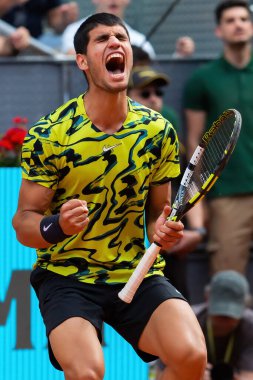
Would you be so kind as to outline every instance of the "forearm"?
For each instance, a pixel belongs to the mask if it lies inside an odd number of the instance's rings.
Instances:
[[[13,226],[16,232],[17,240],[22,244],[31,248],[48,248],[51,244],[44,240],[41,234],[40,229],[40,224],[42,219],[44,215],[31,211],[20,211],[14,216],[13,221]]]

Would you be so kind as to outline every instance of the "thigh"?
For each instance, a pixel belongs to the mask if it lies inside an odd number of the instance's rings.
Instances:
[[[181,299],[183,304],[188,304],[182,295],[168,280],[168,279],[162,276],[155,275],[145,279],[141,284],[130,304],[126,304],[117,298],[111,313],[110,318],[106,318],[106,322],[109,324],[131,344],[136,352],[144,361],[149,362],[154,360],[158,357],[150,351],[139,349],[139,340],[154,311],[165,301],[169,299]]]
[[[162,362],[168,364],[168,359],[171,362],[177,362],[191,354],[196,350],[203,348],[205,351],[205,340],[201,329],[194,313],[188,303],[180,299],[170,299],[163,302],[153,313],[140,338],[139,344],[139,348],[144,351],[148,352],[160,358]]]
[[[99,289],[93,285],[80,283],[76,280],[56,274],[46,270],[38,268],[31,275],[31,282],[38,296],[40,309],[46,329],[47,336],[50,337],[48,347],[50,359],[55,368],[62,370],[61,365],[56,358],[56,356],[60,358],[60,362],[67,363],[67,355],[72,358],[79,358],[77,352],[80,348],[80,353],[86,352],[87,345],[91,345],[89,352],[93,352],[92,346],[96,347],[100,346],[103,315],[103,309],[101,305],[101,295]],[[86,332],[90,338],[85,340]],[[78,331],[81,326],[82,330]]]
[[[100,378],[102,378],[104,370],[104,365],[102,349],[97,334],[96,328],[88,321],[79,317],[73,317],[64,321],[50,332],[49,339],[51,354],[53,353],[53,359],[57,361],[62,369],[66,372],[70,371],[78,373],[78,372],[82,366],[85,371],[88,368],[97,373],[101,373]]]

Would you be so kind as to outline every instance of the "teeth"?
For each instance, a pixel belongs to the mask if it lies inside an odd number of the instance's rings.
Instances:
[[[111,60],[112,58],[116,58],[121,60],[122,62],[123,60],[123,58],[121,54],[117,53],[114,53],[110,55],[107,57],[106,63],[108,63],[110,59]]]

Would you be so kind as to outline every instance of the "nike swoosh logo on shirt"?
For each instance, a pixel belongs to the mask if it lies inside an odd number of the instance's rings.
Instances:
[[[103,148],[103,152],[106,152],[113,149],[114,148],[122,144],[120,143],[118,144],[117,144],[110,146],[104,146]]]

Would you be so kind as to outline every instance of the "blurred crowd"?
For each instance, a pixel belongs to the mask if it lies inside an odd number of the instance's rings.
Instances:
[[[182,241],[169,252],[162,252],[166,262],[165,273],[186,298],[189,296],[187,282],[187,256],[203,245],[208,254],[209,266],[208,288],[205,294],[206,303],[193,307],[205,335],[208,351],[208,366],[203,380],[253,380],[253,316],[250,285],[247,280],[253,236],[253,167],[252,163],[253,145],[253,66],[252,47],[253,25],[249,3],[245,0],[223,0],[214,10],[214,17],[216,22],[215,35],[222,43],[223,48],[220,57],[198,68],[186,82],[182,96],[183,115],[179,115],[163,98],[173,79],[163,71],[156,59],[155,49],[143,34],[126,24],[133,48],[134,65],[129,83],[128,96],[137,102],[162,114],[175,128],[179,136],[182,171],[204,132],[225,109],[234,108],[241,112],[243,123],[242,131],[235,151],[229,164],[207,199],[199,204],[188,214],[184,221],[186,227]],[[0,56],[15,56],[28,48],[32,37],[65,55],[74,55],[73,40],[74,34],[85,18],[80,16],[78,3],[58,0],[43,1],[37,0],[0,0],[0,19],[15,28],[12,32],[0,28]],[[27,130],[28,120],[24,117],[14,117],[12,128],[7,128],[0,140],[0,166],[18,166],[20,161],[20,149]],[[106,12],[115,14],[124,19],[126,7],[130,5],[130,1],[92,0],[97,12]],[[181,36],[175,43],[175,51],[171,57],[184,59],[193,55],[196,47],[193,39],[189,36]],[[150,377],[160,380],[164,379],[163,374],[164,363],[159,361],[152,364],[152,373]],[[179,184],[179,180],[172,184],[174,194]]]
[[[80,18],[80,12],[78,3],[73,1],[51,0],[2,0],[0,4],[0,16],[2,23],[0,26],[0,56],[12,56],[26,51],[32,43],[32,38],[36,39],[45,45],[55,49],[55,53],[59,52],[68,55],[74,55],[73,37],[78,28],[88,15],[84,17]],[[115,1],[109,0],[92,0],[92,3],[95,8],[95,13],[106,12],[114,14],[123,19],[125,18],[125,11],[130,2],[129,0],[119,0]],[[178,58],[192,55],[195,49],[195,45],[193,39],[188,36],[181,36],[175,43],[175,51],[172,55]],[[136,46],[141,46],[149,54],[150,58],[154,59],[156,55],[155,50],[149,41],[145,41],[145,36],[141,33],[125,23],[130,35],[131,43]],[[8,26],[16,28],[12,32]]]

